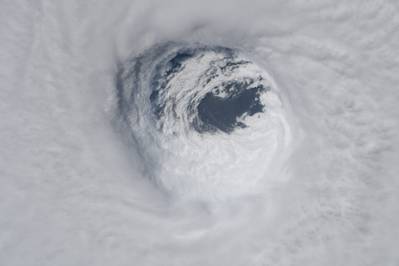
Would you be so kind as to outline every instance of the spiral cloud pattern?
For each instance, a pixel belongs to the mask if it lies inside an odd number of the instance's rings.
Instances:
[[[399,234],[399,133],[399,34],[399,6],[396,0],[167,0],[2,0],[0,8],[0,266],[67,266],[73,265],[162,266],[399,266],[398,244]]]

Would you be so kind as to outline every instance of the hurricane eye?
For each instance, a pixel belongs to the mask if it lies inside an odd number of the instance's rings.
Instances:
[[[126,74],[121,80],[120,95],[131,95],[126,99],[120,99],[120,104],[128,106],[120,109],[131,130],[134,137],[140,143],[145,161],[149,166],[152,177],[168,191],[181,195],[200,198],[210,193],[216,197],[246,193],[252,190],[270,168],[270,162],[277,156],[277,152],[284,144],[289,133],[282,109],[279,104],[279,97],[273,81],[266,71],[238,50],[224,47],[192,44],[167,44],[152,48],[130,62],[122,72]],[[258,147],[247,154],[247,146]],[[261,162],[250,158],[261,158]]]

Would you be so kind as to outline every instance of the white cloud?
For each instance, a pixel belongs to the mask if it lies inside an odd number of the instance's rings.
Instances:
[[[63,1],[22,1],[3,1],[0,5],[0,219],[0,264],[9,265],[396,265],[399,259],[395,249],[399,231],[395,226],[398,222],[397,192],[398,118],[398,38],[396,33],[398,8],[394,1],[263,1]],[[293,128],[301,128],[305,137],[286,166],[293,177],[269,194],[220,206],[196,206],[169,202],[160,191],[142,177],[142,164],[136,156],[135,146],[126,144],[112,126],[113,77],[117,62],[165,40],[197,41],[240,48],[251,54],[275,79],[291,109],[290,123]]]

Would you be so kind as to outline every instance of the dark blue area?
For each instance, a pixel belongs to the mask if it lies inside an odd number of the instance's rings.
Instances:
[[[200,121],[194,124],[195,129],[200,132],[214,132],[218,130],[222,131],[226,133],[230,133],[237,127],[244,128],[246,125],[236,120],[244,114],[251,116],[257,113],[263,112],[264,108],[259,98],[260,93],[266,89],[262,86],[259,86],[247,89],[245,87],[245,83],[236,82],[229,84],[225,89],[231,94],[227,97],[223,98],[211,92],[207,93],[198,106],[198,117]]]
[[[182,66],[182,63],[186,60],[194,56],[192,51],[180,51],[182,52],[178,52],[168,63],[168,69],[166,72],[166,76],[168,76],[173,73],[175,73],[181,70]]]

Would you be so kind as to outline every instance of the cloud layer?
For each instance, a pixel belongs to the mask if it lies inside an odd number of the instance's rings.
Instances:
[[[0,9],[0,159],[0,264],[9,265],[352,265],[397,265],[399,258],[395,248],[399,232],[396,226],[399,221],[397,172],[399,99],[398,84],[398,7],[395,1],[236,1],[30,1],[2,1]],[[281,91],[282,101],[289,103],[288,118],[294,136],[301,136],[301,141],[294,142],[293,153],[284,166],[289,178],[259,196],[240,198],[221,204],[174,202],[144,177],[145,170],[136,145],[123,139],[124,134],[115,129],[115,74],[120,63],[154,45],[165,41],[199,42],[236,48],[244,51],[272,76]]]

